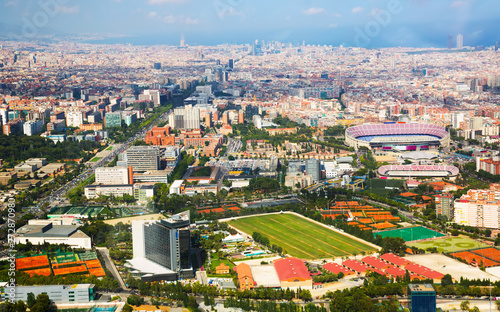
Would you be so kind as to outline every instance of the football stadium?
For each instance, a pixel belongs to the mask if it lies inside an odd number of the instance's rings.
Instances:
[[[347,128],[345,136],[345,142],[348,146],[353,147],[357,150],[360,147],[364,146],[372,150],[389,151],[419,151],[436,149],[440,147],[448,147],[450,143],[450,135],[445,128],[433,124],[415,123],[398,123],[391,122],[382,124],[366,124]]]
[[[387,165],[381,166],[378,170],[378,174],[382,177],[392,177],[396,178],[407,177],[454,177],[459,174],[459,170],[457,167],[448,165]]]

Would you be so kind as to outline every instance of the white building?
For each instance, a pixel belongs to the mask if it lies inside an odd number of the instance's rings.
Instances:
[[[170,187],[170,194],[174,194],[181,195],[182,193],[182,186],[184,181],[182,180],[177,180],[173,182]]]
[[[40,133],[44,124],[45,123],[41,120],[32,120],[25,122],[23,126],[24,133],[25,135],[30,136]]]
[[[462,195],[460,199],[455,200],[454,205],[454,222],[461,225],[476,227],[498,229],[500,226],[500,191],[492,190],[469,190],[467,194]]]
[[[88,199],[92,199],[97,198],[101,196],[106,196],[123,197],[124,195],[128,195],[133,196],[134,194],[133,185],[124,184],[126,185],[92,185],[86,186],[84,190],[84,194]]]
[[[161,95],[159,90],[144,90],[143,94],[141,95],[139,95],[139,100],[146,101],[151,101],[153,102],[155,107],[157,107],[161,105],[160,95],[161,97]]]
[[[95,184],[112,185],[116,185],[133,184],[133,176],[131,167],[121,166],[119,167],[102,167],[96,168],[95,173]]]
[[[69,111],[67,112],[66,113],[66,125],[69,127],[80,127],[81,123],[82,125],[84,120],[83,116],[83,113],[80,111]]]
[[[28,241],[34,245],[42,245],[46,242],[52,244],[65,244],[75,248],[91,249],[91,238],[77,228],[79,227],[75,225],[54,225],[50,223],[43,225],[26,225],[18,229],[14,235],[14,240],[15,244],[26,244]]]
[[[196,129],[200,129],[200,113],[199,109],[191,105],[187,105],[182,108],[176,108],[173,113],[169,115],[169,125],[174,129],[184,129],[189,130]]]

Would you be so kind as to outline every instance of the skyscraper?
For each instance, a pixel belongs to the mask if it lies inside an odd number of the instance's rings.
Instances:
[[[132,225],[133,249],[133,259],[128,262],[136,269],[142,273],[155,275],[158,274],[158,270],[154,270],[153,266],[158,265],[165,271],[173,273],[177,273],[177,277],[182,276],[182,273],[193,274],[191,258],[191,252],[190,221],[189,210],[162,220],[133,221]],[[167,279],[159,275],[158,278]],[[152,271],[148,273],[148,268]]]
[[[448,40],[447,47],[448,49],[452,49],[453,47],[453,38],[451,34],[449,35],[448,36]]]
[[[457,49],[463,49],[463,36],[464,35],[461,34],[457,35]]]
[[[229,62],[228,67],[231,69],[235,68],[234,67],[234,60],[233,59],[229,59]]]

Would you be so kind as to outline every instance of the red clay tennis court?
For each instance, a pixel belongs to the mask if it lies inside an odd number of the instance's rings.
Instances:
[[[454,257],[459,258],[466,261],[466,262],[470,264],[474,262],[479,266],[480,266],[482,262],[482,266],[486,267],[490,267],[500,265],[500,263],[494,261],[474,253],[468,251],[464,251],[462,252],[452,253],[451,255]]]
[[[49,264],[48,258],[47,255],[40,255],[42,256],[37,256],[21,258],[16,258],[16,269],[19,270],[48,266]]]
[[[51,269],[49,267],[45,268],[32,270],[27,270],[23,272],[26,273],[30,275],[30,277],[33,277],[34,275],[49,276],[51,275]]]
[[[479,255],[497,262],[500,262],[500,250],[499,250],[495,248],[483,248],[485,249],[472,250],[471,252],[475,254]]]

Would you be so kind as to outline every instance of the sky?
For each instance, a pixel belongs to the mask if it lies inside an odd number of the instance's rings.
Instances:
[[[497,30],[500,20],[500,6],[497,0],[284,0],[1,0],[0,5],[0,34],[32,39],[36,34],[87,35],[105,34],[117,37],[108,42],[143,44],[178,44],[183,33],[188,45],[213,45],[225,43],[243,44],[259,40],[328,45],[338,46],[385,47],[407,46],[416,47],[447,47],[448,35],[452,35],[456,45],[456,35],[463,34],[465,46],[491,45],[500,40],[500,34]]]

